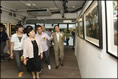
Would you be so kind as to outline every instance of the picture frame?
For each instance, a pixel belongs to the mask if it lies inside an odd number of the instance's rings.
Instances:
[[[78,19],[78,31],[79,29],[78,33],[79,31],[78,36],[83,39],[84,39],[84,20],[83,16],[79,16],[81,17]]]
[[[78,21],[77,19],[76,23],[75,32],[76,36],[80,37],[79,36],[79,28],[78,24],[79,26]]]
[[[9,28],[10,32],[9,30],[10,38],[15,32],[15,28],[16,24],[12,24],[10,22],[9,24],[10,30]]]
[[[3,23],[5,26],[5,31],[8,35],[9,37],[9,28],[7,24],[8,23]]]
[[[114,1],[116,0],[112,1],[105,1],[105,7],[106,13],[105,11],[106,15],[106,49],[107,53],[116,58],[118,58],[118,54],[117,56],[118,50],[118,12],[117,14],[118,10],[118,0]]]
[[[92,2],[87,9],[84,14],[84,36],[86,41],[101,49],[103,48],[102,37],[102,11],[101,10],[102,6],[101,5],[101,1],[92,1]]]

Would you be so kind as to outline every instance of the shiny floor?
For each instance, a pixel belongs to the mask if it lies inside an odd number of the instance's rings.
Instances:
[[[74,52],[74,50],[69,46],[65,46],[65,51],[64,66],[62,67],[60,66],[56,71],[55,67],[54,58],[54,52],[52,47],[50,50],[50,57],[52,69],[50,70],[48,70],[47,66],[44,62],[44,67],[42,73],[40,74],[40,78],[81,78],[80,71],[79,73],[79,68],[77,62]],[[17,76],[18,72],[17,74],[17,69],[16,64],[14,60],[7,61],[7,58],[6,60],[1,62],[1,79],[4,78],[13,78],[11,79],[15,78],[19,78]],[[23,64],[23,69],[24,73],[22,78],[32,78],[32,74],[28,72],[27,71],[25,66]]]

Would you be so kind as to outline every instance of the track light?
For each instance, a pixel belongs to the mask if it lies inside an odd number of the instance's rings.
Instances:
[[[9,15],[12,16],[12,13],[10,11]]]
[[[16,17],[16,14],[13,14],[14,17]]]

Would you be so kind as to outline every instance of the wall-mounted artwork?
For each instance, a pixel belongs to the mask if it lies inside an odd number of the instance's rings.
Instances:
[[[5,28],[4,27],[5,31],[8,35],[9,37],[9,28],[6,22],[5,24],[4,22]]]
[[[10,34],[9,32],[10,36],[14,34],[16,32],[15,29],[16,24],[10,24],[12,23],[9,24],[10,28],[10,32],[9,30]]]
[[[79,32],[78,30],[79,34],[78,32],[80,38],[83,38],[84,40],[84,28],[83,21],[83,17],[81,16],[78,20],[78,26]]]
[[[102,18],[101,5],[101,1],[93,1],[86,11],[85,10],[84,17],[84,28],[85,32],[84,30],[85,34],[84,32],[85,36],[85,40],[94,45],[97,46],[97,47],[102,49]]]
[[[79,23],[78,25],[78,19],[77,21],[75,31],[76,32],[76,36],[79,36],[79,25],[78,27]]]
[[[118,55],[118,0],[114,1],[116,0],[112,1],[108,1],[104,2],[106,3],[106,25],[107,29],[106,30],[107,38],[106,42],[107,40],[107,53],[108,53],[113,56],[117,58],[118,58],[117,53]]]

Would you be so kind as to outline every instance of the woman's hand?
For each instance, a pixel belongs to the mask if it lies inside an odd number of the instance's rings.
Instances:
[[[24,59],[24,62],[23,62],[25,66],[27,64],[27,60],[29,59]]]
[[[43,53],[41,53],[40,57],[41,55],[41,60],[43,57]]]

